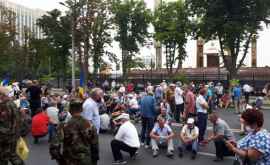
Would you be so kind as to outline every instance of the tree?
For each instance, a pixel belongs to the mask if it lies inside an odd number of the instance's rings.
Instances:
[[[116,27],[117,34],[115,40],[119,42],[120,47],[122,50],[122,66],[123,76],[125,77],[127,73],[132,65],[131,64],[134,58],[135,54],[139,52],[139,45],[144,44],[147,37],[149,37],[148,28],[151,21],[151,12],[146,7],[146,5],[143,0],[127,0],[123,1],[119,0],[114,0],[112,9],[114,22]]]
[[[188,16],[188,12],[186,9],[185,3],[181,0],[174,2],[166,2],[168,3],[163,2],[157,9],[154,14],[153,24],[155,28],[155,39],[165,45],[166,55],[166,66],[169,74],[173,74],[173,66],[178,62],[176,73],[182,66],[182,64],[185,59],[187,55],[186,56],[185,46],[187,42],[187,38],[191,32],[190,23]]]
[[[70,55],[69,50],[71,47],[71,20],[69,15],[64,16],[60,16],[62,15],[61,11],[60,11],[56,9],[49,12],[41,18],[37,20],[37,24],[42,28],[45,35],[50,44],[50,46],[55,50],[51,51],[51,53],[55,53],[51,57],[51,61],[57,75],[58,80],[61,77],[66,77],[66,72],[68,69],[68,63],[69,57]]]
[[[206,41],[214,39],[218,39],[220,44],[221,55],[223,59],[225,66],[230,73],[231,79],[236,78],[238,71],[242,65],[248,53],[249,47],[252,40],[254,36],[258,35],[257,32],[262,29],[262,22],[267,24],[270,22],[269,18],[270,14],[270,1],[268,0],[201,0],[187,0],[188,7],[193,18],[197,18],[196,27],[196,37],[203,37]],[[224,51],[230,52],[230,59],[226,58]],[[239,63],[238,63],[237,59],[240,59]]]

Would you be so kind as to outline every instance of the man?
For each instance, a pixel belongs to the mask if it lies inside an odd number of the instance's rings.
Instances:
[[[53,97],[50,103],[50,106],[46,109],[46,113],[49,118],[48,132],[49,136],[49,142],[53,137],[54,135],[55,137],[56,129],[56,128],[59,122],[58,118],[59,110],[57,107],[57,100],[54,98]]]
[[[167,146],[167,156],[169,157],[173,157],[173,153],[174,149],[173,140],[174,134],[172,130],[169,125],[167,125],[165,120],[162,116],[158,116],[157,121],[158,122],[153,129],[150,134],[152,146],[153,153],[153,157],[157,157],[159,152],[159,145],[162,146]]]
[[[72,117],[67,123],[63,125],[59,125],[57,129],[57,136],[55,136],[50,145],[50,152],[52,159],[56,159],[59,165],[96,165],[99,158],[98,145],[98,137],[97,132],[93,124],[81,116],[82,108],[82,104],[78,101],[71,101],[70,106],[70,110]],[[61,154],[61,147],[63,151]]]
[[[219,82],[219,84],[218,82],[215,88],[215,91],[217,96],[217,100],[216,105],[219,106],[220,104],[221,99],[224,93],[224,89],[223,85]]]
[[[165,97],[166,101],[169,103],[171,111],[174,115],[175,111],[175,91],[176,85],[174,84],[170,84],[169,87],[166,92]]]
[[[196,116],[195,105],[195,96],[192,91],[192,86],[190,85],[185,87],[184,88],[185,104],[184,103],[185,109],[185,117],[187,118],[191,117],[195,117]]]
[[[231,130],[228,124],[217,115],[217,113],[212,113],[209,117],[210,122],[213,124],[213,135],[208,138],[207,140],[208,142],[212,141],[215,143],[216,153],[216,158],[214,161],[218,162],[223,160],[224,156],[231,156],[235,155],[227,148],[225,141],[235,141],[235,139],[234,135]]]
[[[32,125],[31,132],[34,139],[34,143],[37,144],[39,142],[39,138],[45,137],[48,133],[48,129],[49,119],[48,114],[47,116],[46,112],[42,111],[42,109],[40,108],[38,113],[32,118],[32,122],[31,127]]]
[[[246,104],[249,104],[249,97],[253,89],[252,88],[249,84],[244,84],[243,89],[245,98]]]
[[[240,114],[241,100],[242,96],[242,92],[240,86],[241,85],[236,85],[233,89],[233,96],[235,107],[235,112],[236,114]]]
[[[116,165],[121,164],[126,164],[127,162],[123,160],[123,155],[122,157],[121,151],[123,151],[128,152],[131,158],[134,159],[135,159],[137,152],[140,146],[140,143],[138,133],[136,127],[129,121],[130,119],[128,114],[123,113],[118,117],[115,120],[116,124],[119,125],[120,125],[120,127],[116,135],[115,134],[115,139],[111,141],[111,149],[113,154],[114,160],[114,161],[112,164]]]
[[[163,98],[163,90],[161,86],[162,85],[157,85],[155,91],[155,98],[157,103],[159,103]]]
[[[156,116],[155,106],[156,104],[155,100],[151,91],[148,91],[147,95],[142,98],[140,102],[140,106],[142,121],[141,138],[141,142],[143,146],[144,144],[146,149],[149,148],[150,142],[150,133],[154,125],[154,120]]]
[[[197,117],[198,117],[197,125],[199,129],[199,138],[198,136],[199,143],[204,144],[202,143],[204,139],[204,135],[207,127],[207,119],[208,113],[207,109],[209,108],[207,101],[205,99],[206,93],[207,95],[207,90],[206,88],[202,88],[199,92],[199,94],[196,100]]]
[[[42,91],[39,85],[37,80],[34,80],[32,84],[30,84],[30,87],[26,90],[26,94],[27,93],[29,97],[29,101],[31,110],[31,114],[32,118],[36,113],[36,110],[41,107],[41,97]]]
[[[14,103],[8,96],[9,91],[5,88],[4,87],[0,87],[0,164],[3,165],[7,165],[10,163],[13,165],[24,165],[24,163],[22,159],[18,156],[16,152],[16,148],[17,142],[20,136],[21,116]]]
[[[83,104],[83,109],[82,116],[87,120],[93,124],[97,130],[97,133],[99,133],[100,127],[100,120],[99,109],[98,102],[99,104],[102,100],[103,95],[103,91],[99,88],[95,88],[91,90],[90,96]]]
[[[192,153],[191,159],[195,159],[197,154],[198,148],[198,141],[199,131],[198,127],[196,127],[194,123],[196,121],[192,118],[188,118],[187,123],[188,124],[184,125],[180,134],[180,143],[178,148],[179,152],[179,157],[182,157],[184,149],[191,149]]]
[[[183,90],[181,88],[181,83],[179,82],[178,81],[175,89],[175,101],[176,107],[174,115],[176,122],[179,123],[180,121],[180,115],[181,117],[183,116],[184,108]]]

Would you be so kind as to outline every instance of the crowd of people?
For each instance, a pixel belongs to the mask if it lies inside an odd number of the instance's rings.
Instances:
[[[216,151],[215,162],[223,161],[225,156],[237,156],[234,163],[245,164],[252,163],[258,165],[265,165],[270,164],[270,134],[263,128],[264,118],[262,111],[263,97],[258,97],[253,102],[249,99],[253,91],[253,87],[247,84],[234,84],[228,89],[221,83],[213,83],[213,82],[197,84],[192,83],[184,84],[180,82],[168,83],[164,80],[159,84],[154,85],[149,82],[144,86],[136,87],[133,83],[123,84],[106,81],[98,87],[92,83],[88,84],[89,89],[82,93],[78,90],[68,90],[61,94],[54,94],[45,86],[41,86],[37,80],[27,82],[21,89],[17,83],[13,83],[10,87],[0,87],[0,164],[6,165],[10,162],[15,165],[24,165],[23,161],[16,153],[16,144],[19,138],[32,135],[34,144],[38,144],[41,138],[48,138],[50,156],[60,165],[66,164],[71,165],[97,165],[100,158],[99,151],[99,137],[104,133],[111,133],[114,137],[111,141],[111,149],[114,160],[111,164],[127,164],[123,157],[122,152],[127,152],[131,159],[135,161],[140,148],[151,148],[154,158],[158,156],[162,148],[167,148],[167,156],[172,159],[176,153],[181,159],[186,151],[191,152],[191,160],[196,159],[200,146],[204,146],[213,141]],[[243,138],[238,142],[228,123],[219,116],[220,111],[228,110],[232,105],[235,110],[235,114],[239,116]],[[208,120],[213,124],[212,131],[207,133]],[[181,127],[180,131],[176,131],[175,127]]]

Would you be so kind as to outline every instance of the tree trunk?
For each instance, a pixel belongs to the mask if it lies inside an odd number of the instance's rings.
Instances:
[[[122,50],[122,65],[123,79],[126,79],[127,78],[128,64],[127,66],[128,60],[127,62],[128,57],[127,59],[128,53],[128,51],[124,50]]]

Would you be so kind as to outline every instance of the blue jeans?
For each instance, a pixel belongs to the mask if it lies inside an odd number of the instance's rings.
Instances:
[[[144,143],[146,139],[146,145],[150,145],[150,139],[151,141],[150,134],[154,126],[154,118],[152,118],[142,117],[142,123],[141,138],[141,142]]]
[[[179,152],[183,152],[185,150],[189,150],[191,147],[191,151],[193,151],[197,153],[198,151],[198,140],[193,140],[191,144],[185,144],[181,142],[183,141],[180,141],[178,148]]]
[[[52,138],[56,135],[56,125],[54,124],[49,124],[48,127],[48,129],[49,141],[53,139]]]
[[[199,112],[197,115],[197,120],[198,118],[197,123],[197,125],[199,129],[199,135],[198,139],[200,143],[202,140],[203,142],[205,133],[207,126],[207,121],[208,115],[207,113],[203,113]]]

